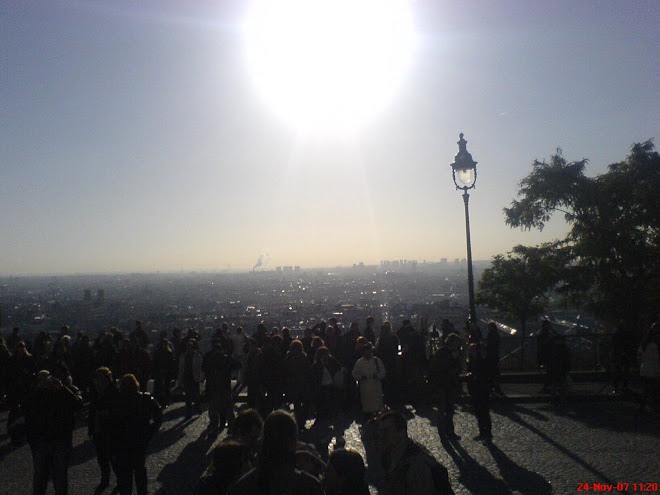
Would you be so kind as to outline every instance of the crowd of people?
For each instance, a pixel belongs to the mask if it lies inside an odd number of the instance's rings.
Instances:
[[[208,405],[208,435],[214,436],[227,427],[227,439],[214,448],[211,465],[198,484],[197,494],[308,493],[367,493],[365,464],[359,453],[343,448],[343,427],[347,418],[377,430],[387,493],[452,493],[447,472],[424,447],[408,438],[406,417],[399,410],[409,385],[422,377],[430,383],[438,413],[437,426],[442,442],[460,442],[452,417],[465,380],[479,431],[473,439],[489,443],[493,438],[489,403],[492,394],[499,394],[500,337],[495,322],[488,323],[485,339],[477,325],[467,325],[458,333],[447,319],[429,334],[416,329],[407,319],[396,332],[388,320],[379,325],[369,316],[363,328],[355,322],[346,331],[334,317],[307,329],[298,340],[287,330],[258,325],[251,337],[240,327],[232,329],[224,322],[211,336],[201,336],[196,330],[161,332],[153,345],[139,320],[126,336],[115,327],[93,339],[80,331],[74,339],[65,325],[55,337],[44,331],[29,343],[16,328],[5,342],[0,336],[0,400],[4,397],[9,408],[8,431],[16,443],[26,438],[33,456],[33,494],[44,494],[50,478],[57,495],[68,493],[67,475],[77,411],[86,407],[88,432],[96,450],[100,474],[97,494],[109,489],[112,472],[117,480],[113,493],[146,495],[147,491],[146,457],[149,443],[162,424],[162,410],[182,395],[186,420],[204,413],[203,403]],[[548,373],[544,387],[555,389],[565,381],[569,370],[569,356],[564,339],[544,320],[538,339],[538,363]],[[658,360],[658,326],[654,323],[639,348],[645,405],[656,400],[660,371]],[[236,416],[235,399],[247,387],[247,408]],[[431,336],[437,344],[431,353],[425,340]],[[328,455],[328,439],[335,437],[335,449]],[[153,380],[153,394],[146,393],[148,381]]]

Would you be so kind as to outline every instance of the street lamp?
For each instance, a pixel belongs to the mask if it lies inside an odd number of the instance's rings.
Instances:
[[[468,278],[469,302],[469,319],[472,324],[476,324],[476,315],[474,289],[474,283],[472,261],[469,216],[469,197],[468,190],[475,187],[477,176],[476,163],[466,148],[467,141],[464,138],[463,133],[460,133],[458,142],[459,150],[455,157],[455,161],[451,164],[452,170],[452,176],[457,190],[463,190],[463,196],[465,210],[467,252]]]

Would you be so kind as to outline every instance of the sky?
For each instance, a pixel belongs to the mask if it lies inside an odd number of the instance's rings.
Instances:
[[[548,159],[559,146],[568,160],[590,159],[586,174],[595,176],[626,157],[632,144],[659,136],[660,125],[660,1],[465,1],[417,0],[409,5],[414,37],[406,64],[388,98],[361,126],[344,133],[316,133],[292,124],[265,98],[249,65],[245,25],[252,4],[248,0],[179,2],[7,0],[0,7],[0,275],[252,269],[260,256],[269,260],[265,268],[294,264],[306,268],[400,259],[435,261],[466,257],[464,204],[452,181],[450,166],[458,149],[458,134],[464,132],[468,150],[478,163],[476,188],[469,193],[473,259],[486,260],[519,244],[533,245],[564,236],[568,226],[556,218],[541,232],[512,229],[505,224],[503,210],[513,200],[534,159]],[[364,23],[364,39],[371,37],[369,22]],[[357,81],[352,68],[343,81]]]

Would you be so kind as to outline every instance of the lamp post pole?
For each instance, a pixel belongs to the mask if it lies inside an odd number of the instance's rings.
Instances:
[[[476,183],[477,175],[476,164],[466,147],[467,142],[464,138],[463,133],[460,133],[458,143],[460,151],[456,154],[454,163],[451,164],[452,170],[452,176],[457,190],[462,190],[465,210],[466,235],[467,253],[468,283],[469,307],[469,320],[472,324],[476,324],[476,310],[474,290],[474,283],[471,244],[469,216],[469,197],[468,190],[473,189]]]
[[[475,303],[474,284],[473,269],[471,247],[470,227],[469,216],[469,195],[466,189],[461,197],[463,197],[465,209],[466,236],[467,252],[468,287],[469,295],[469,315],[471,323],[476,323],[476,310]]]

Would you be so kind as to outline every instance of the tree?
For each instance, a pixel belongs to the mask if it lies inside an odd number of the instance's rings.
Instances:
[[[536,247],[516,246],[506,256],[500,255],[494,256],[491,266],[484,271],[478,285],[477,302],[503,312],[520,323],[521,333],[524,343],[527,322],[533,317],[543,312],[548,304],[547,294],[556,287],[561,279],[564,266],[567,261],[565,257],[566,251],[560,248],[559,242],[542,244]]]
[[[519,195],[521,199],[513,201],[510,208],[504,210],[507,224],[513,227],[542,229],[555,212],[561,212],[571,228],[563,244],[565,252],[570,254],[571,262],[566,267],[562,276],[565,291],[578,303],[585,305],[599,316],[614,321],[622,320],[635,326],[645,311],[656,310],[659,299],[660,235],[660,156],[655,150],[653,142],[649,140],[632,146],[630,155],[622,162],[609,165],[607,172],[592,178],[583,174],[588,160],[567,163],[559,149],[551,158],[549,163],[534,161],[532,172],[520,183]]]

